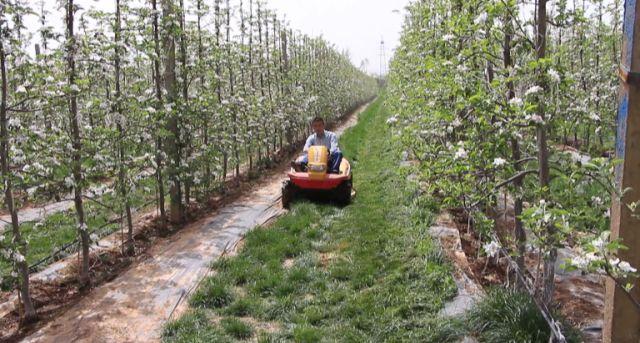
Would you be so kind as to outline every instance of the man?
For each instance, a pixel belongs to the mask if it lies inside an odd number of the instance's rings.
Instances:
[[[338,146],[338,138],[335,133],[325,130],[325,123],[322,117],[315,117],[311,122],[311,126],[314,133],[308,137],[308,138],[303,149],[303,155],[296,161],[292,162],[293,168],[297,171],[305,170],[308,162],[308,151],[311,146],[320,145],[326,146],[330,154],[328,164],[329,173],[339,173],[339,167],[343,156]]]

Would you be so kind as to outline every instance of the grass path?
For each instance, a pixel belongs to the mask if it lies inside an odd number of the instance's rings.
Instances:
[[[343,153],[352,160],[357,197],[351,205],[341,209],[332,205],[300,202],[293,205],[292,211],[267,228],[257,228],[247,234],[244,246],[236,256],[217,261],[213,266],[215,273],[204,281],[190,300],[191,309],[183,316],[165,327],[163,339],[168,342],[221,342],[243,340],[266,342],[286,341],[305,342],[338,341],[342,342],[423,341],[437,341],[438,312],[457,291],[448,267],[439,249],[428,235],[427,229],[434,215],[427,204],[419,204],[414,189],[407,185],[406,176],[397,170],[399,154],[392,143],[390,130],[385,123],[388,115],[381,97],[360,115],[359,123],[343,135],[340,142]]]

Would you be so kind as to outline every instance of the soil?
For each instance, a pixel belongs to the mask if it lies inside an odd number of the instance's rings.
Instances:
[[[469,267],[472,273],[472,277],[481,285],[485,288],[487,287],[505,284],[507,279],[507,270],[505,261],[480,255],[480,251],[483,243],[480,239],[479,235],[468,224],[468,218],[461,210],[455,209],[449,210],[453,215],[455,225],[460,234],[462,248],[467,258]]]
[[[159,340],[163,323],[186,310],[185,301],[201,280],[209,271],[209,263],[216,258],[236,249],[244,233],[257,225],[266,223],[283,212],[278,205],[280,185],[289,160],[297,148],[279,151],[274,157],[278,164],[260,180],[250,180],[249,175],[227,180],[223,195],[211,199],[204,205],[193,204],[189,207],[188,224],[172,228],[168,237],[157,237],[158,218],[151,215],[141,216],[136,225],[136,255],[132,257],[122,255],[118,243],[111,249],[93,253],[91,261],[92,289],[79,291],[75,279],[78,259],[70,257],[66,266],[53,282],[32,282],[35,302],[39,316],[39,321],[19,328],[19,313],[15,309],[0,319],[0,341],[16,341],[22,339],[29,342],[89,341],[96,342],[131,341],[142,342]],[[357,122],[357,114],[364,110],[365,104],[343,118],[343,122],[336,126],[338,134]]]
[[[597,275],[591,275],[571,274],[558,270],[556,274],[554,300],[557,305],[556,310],[575,327],[581,329],[590,328],[588,335],[584,336],[586,342],[601,342],[601,326],[604,315],[604,283],[603,278]],[[449,209],[460,235],[462,247],[467,257],[469,266],[472,271],[472,277],[484,287],[498,285],[503,285],[514,281],[513,276],[508,274],[507,261],[503,259],[488,258],[484,256],[479,256],[479,251],[484,243],[480,241],[480,237],[468,223],[468,218],[462,209]],[[503,209],[490,211],[489,215],[496,219],[496,230],[502,242],[509,245],[513,240],[513,228],[514,216],[512,207],[507,206],[506,211]],[[538,264],[538,255],[534,252],[528,252],[524,261],[530,274],[534,274]],[[512,251],[514,246],[509,247]]]

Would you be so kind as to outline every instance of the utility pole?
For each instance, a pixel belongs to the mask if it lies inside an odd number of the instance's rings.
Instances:
[[[380,77],[383,77],[386,72],[386,62],[385,44],[384,39],[381,39],[380,46]]]
[[[619,191],[630,189],[620,200],[617,196],[613,196],[611,222],[611,239],[622,238],[622,243],[630,249],[618,251],[620,259],[628,262],[635,267],[640,267],[640,221],[626,205],[640,200],[640,4],[635,0],[626,0],[623,31],[623,40],[620,70],[621,81],[617,119],[616,157],[623,162],[616,167],[615,175],[616,185]],[[603,342],[610,343],[640,342],[640,311],[625,292],[609,277],[606,282],[604,331]],[[630,295],[636,299],[640,299],[640,282],[636,280]]]

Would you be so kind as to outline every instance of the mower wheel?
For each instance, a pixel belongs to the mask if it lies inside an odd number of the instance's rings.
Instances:
[[[282,193],[281,200],[282,206],[285,210],[290,208],[290,203],[294,200],[296,192],[297,192],[297,187],[289,180],[285,181],[283,184],[281,192]]]
[[[336,192],[336,199],[339,204],[343,206],[349,205],[351,201],[352,185],[352,179],[350,179],[343,182],[337,187]]]

